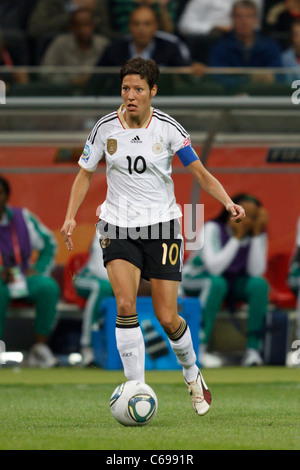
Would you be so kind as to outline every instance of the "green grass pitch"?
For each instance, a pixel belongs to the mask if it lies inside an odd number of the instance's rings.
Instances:
[[[51,370],[17,369],[0,368],[0,450],[7,450],[82,450],[151,450],[284,449],[300,449],[300,423],[299,419],[300,369],[269,367],[245,369],[238,367],[203,371],[204,377],[212,392],[213,400],[210,412],[204,417],[198,417],[192,409],[189,396],[180,371],[150,371],[146,373],[146,381],[156,392],[159,404],[157,415],[151,423],[144,427],[125,428],[115,421],[110,412],[109,399],[115,387],[124,380],[123,372],[92,369],[60,368]]]

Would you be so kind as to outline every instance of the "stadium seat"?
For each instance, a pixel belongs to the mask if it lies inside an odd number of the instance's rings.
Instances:
[[[65,266],[63,274],[63,291],[65,302],[75,304],[82,308],[85,306],[86,300],[78,295],[74,286],[73,280],[76,275],[88,259],[88,253],[79,253],[70,257],[68,261]]]
[[[266,274],[266,278],[270,285],[270,302],[275,305],[279,308],[286,308],[291,309],[296,307],[296,297],[289,287],[287,283],[287,277],[291,256],[287,253],[278,253],[270,258],[268,262],[268,266]]]

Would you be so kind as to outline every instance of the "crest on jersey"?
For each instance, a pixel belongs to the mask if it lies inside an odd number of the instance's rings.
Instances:
[[[105,237],[107,238],[102,239],[100,243],[100,244],[103,249],[107,247],[107,245],[108,247],[111,241],[109,237]]]
[[[164,147],[163,148],[163,143],[160,139],[160,141],[158,141],[154,143],[152,148],[153,152],[154,153],[158,155],[159,154],[162,152]]]
[[[111,155],[113,155],[117,150],[117,140],[115,139],[108,139],[107,144],[107,152]]]

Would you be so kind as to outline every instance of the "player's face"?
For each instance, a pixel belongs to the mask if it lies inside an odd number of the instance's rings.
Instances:
[[[126,118],[133,121],[136,120],[142,121],[148,117],[150,112],[151,102],[152,98],[157,94],[157,88],[156,84],[150,91],[149,85],[145,79],[143,79],[138,75],[128,75],[123,78],[121,93],[126,110]]]

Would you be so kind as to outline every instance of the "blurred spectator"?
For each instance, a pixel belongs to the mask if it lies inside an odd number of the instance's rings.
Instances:
[[[210,67],[245,67],[274,68],[282,66],[280,46],[274,40],[264,35],[257,31],[258,17],[258,13],[256,5],[252,0],[240,0],[235,3],[232,11],[233,25],[233,31],[229,33],[226,37],[219,39],[217,43],[211,48],[209,63]],[[256,81],[270,83],[276,79],[272,73],[266,73],[259,75],[253,75],[252,80]]]
[[[70,32],[62,35],[58,35],[49,45],[41,62],[42,66],[76,66],[83,70],[72,73],[47,73],[48,80],[57,83],[69,83],[74,86],[80,88],[85,85],[90,76],[90,72],[84,72],[84,66],[90,67],[95,65],[101,56],[109,41],[105,36],[94,34],[95,26],[92,11],[88,9],[78,9],[71,14],[70,19]]]
[[[69,27],[69,18],[71,13],[80,8],[87,8],[92,10],[96,27],[94,32],[109,37],[113,37],[114,33],[110,26],[110,21],[108,5],[108,0],[39,0],[29,20],[28,31],[29,36],[36,40],[36,61],[38,64],[46,48],[50,42],[57,34],[67,32]]]
[[[79,296],[80,296],[88,300],[84,308],[83,315],[82,332],[80,341],[82,358],[82,366],[88,366],[94,362],[94,356],[92,346],[92,329],[93,325],[104,319],[99,319],[100,313],[100,306],[101,302],[104,298],[114,295],[108,277],[106,269],[103,264],[102,253],[97,235],[94,236],[91,247],[89,257],[87,262],[76,276],[74,281],[74,285]]]
[[[59,296],[59,289],[55,281],[49,276],[54,260],[57,244],[51,232],[40,222],[38,218],[26,209],[13,207],[8,204],[11,190],[9,183],[5,178],[0,177],[0,339],[2,339],[7,308],[11,299],[25,299],[35,304],[36,310],[36,318],[34,326],[36,336],[36,340],[30,352],[28,365],[38,367],[52,367],[56,364],[56,360],[47,344],[50,335],[55,321],[57,304]],[[33,265],[32,259],[34,252],[37,256]]]
[[[38,0],[1,0],[0,5],[0,26],[5,32],[6,30],[21,31],[25,32],[27,27],[27,23],[30,15],[32,11]]]
[[[7,72],[1,72],[0,79],[5,82],[7,91],[9,91],[10,84],[17,83],[27,83],[29,79],[26,71],[20,70],[16,72],[10,72],[9,68],[15,66],[24,65],[18,51],[14,49],[10,50],[10,47],[6,43],[2,36],[1,29],[0,32],[0,66],[8,67]]]
[[[286,75],[286,79],[287,83],[291,85],[294,80],[300,80],[300,18],[292,23],[290,36],[291,38],[291,46],[283,53],[282,57],[283,67],[287,68],[291,68],[298,69],[298,72],[288,73]]]
[[[0,28],[2,29],[3,37],[7,44],[9,45],[10,49],[14,49],[16,53],[21,55],[22,59],[21,63],[25,65],[30,65],[32,59],[31,54],[31,43],[27,36],[27,26],[30,15],[38,0],[0,0]]]
[[[124,37],[119,38],[110,45],[106,50],[98,65],[103,66],[120,66],[127,60],[136,56],[140,56],[146,59],[152,59],[156,61],[159,66],[176,66],[178,67],[191,65],[191,59],[189,51],[185,44],[183,43],[174,35],[159,31],[157,17],[154,10],[148,6],[141,6],[134,10],[130,15],[129,28],[130,34]]]
[[[234,202],[245,208],[246,218],[238,224],[233,223],[230,215],[224,211],[215,219],[205,223],[203,228],[204,234],[204,241],[203,248],[188,259],[184,266],[182,286],[186,295],[199,295],[203,310],[203,340],[199,359],[203,367],[218,367],[222,365],[222,359],[216,355],[209,353],[209,343],[216,317],[225,299],[230,310],[234,313],[236,302],[247,302],[249,306],[247,349],[242,361],[243,366],[262,365],[262,359],[260,353],[260,339],[259,332],[264,328],[268,302],[268,285],[263,276],[266,268],[267,254],[267,236],[265,232],[267,221],[267,213],[256,198],[247,194],[240,194],[233,198]]]
[[[223,34],[229,32],[232,28],[232,19],[231,14],[233,6],[236,0],[189,0],[186,5],[178,21],[178,31],[189,47],[194,60],[207,63],[208,57],[208,51],[217,38]],[[262,0],[254,0],[260,14],[262,9]]]
[[[120,37],[114,41],[107,47],[97,65],[104,66],[119,67],[127,60],[136,56],[140,56],[146,59],[151,59],[155,60],[159,67],[182,67],[191,65],[191,59],[189,50],[185,44],[176,36],[172,34],[163,32],[158,30],[158,22],[156,14],[152,7],[147,5],[139,7],[130,14],[129,28],[130,34]],[[103,93],[108,95],[119,94],[120,88],[120,81],[118,75],[97,76],[95,73],[89,83],[88,92],[95,94]],[[165,77],[160,77],[159,85],[163,88],[162,81],[166,78],[165,86],[170,91],[174,83],[173,76],[166,75]]]
[[[235,0],[189,0],[178,22],[178,30],[183,36],[192,35],[205,35],[209,34],[214,30],[229,31],[231,28],[231,22],[230,13]]]
[[[286,0],[279,2],[268,10],[266,16],[266,25],[267,29],[277,41],[281,44],[282,48],[287,48],[289,41],[289,36],[292,24],[296,19],[300,19],[300,0]]]
[[[142,5],[151,5],[154,8],[158,18],[158,26],[160,30],[170,33],[174,32],[177,18],[178,0],[111,0],[110,3],[111,19],[114,29],[119,33],[128,33],[128,28],[130,16],[133,10]]]

